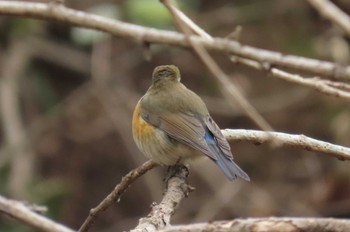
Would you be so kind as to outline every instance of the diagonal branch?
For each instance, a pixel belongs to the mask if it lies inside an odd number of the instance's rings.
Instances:
[[[323,80],[318,78],[309,79],[299,76],[301,75],[292,74],[276,68],[271,68],[269,64],[264,65],[256,61],[238,57],[236,56],[230,56],[231,61],[240,63],[259,70],[265,70],[269,72],[272,76],[291,82],[299,84],[316,90],[327,95],[338,97],[350,100],[350,92],[342,90],[343,89],[348,90],[349,86],[345,83],[339,83],[327,80]],[[182,12],[172,5],[167,1],[163,0],[163,2],[169,10],[185,24],[197,34],[212,41],[214,39],[201,28],[197,25]],[[197,46],[193,46],[195,50],[199,53],[201,58],[205,58],[204,61],[208,67],[212,66],[211,70],[214,70],[214,72],[219,79],[225,81],[226,84],[222,87],[227,88],[230,86],[230,82],[223,80],[227,79],[222,71],[218,67],[208,54],[201,48]],[[251,115],[255,114],[254,119],[255,121],[259,121],[259,117],[257,117],[256,113],[248,113],[252,111],[251,110],[249,104],[245,103],[245,100],[234,86],[231,87],[234,88],[234,95],[236,100],[242,105],[246,112]],[[234,32],[236,38],[239,34],[240,30]],[[189,39],[189,42],[194,45],[196,45],[194,42]]]

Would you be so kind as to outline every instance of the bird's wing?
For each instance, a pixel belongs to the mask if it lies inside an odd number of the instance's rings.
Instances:
[[[227,158],[232,160],[233,159],[230,146],[228,142],[222,133],[220,129],[213,119],[208,115],[205,120],[205,123],[207,127],[212,134],[215,140],[217,145],[223,153]]]
[[[164,115],[160,115],[152,114],[144,109],[140,112],[143,119],[152,125],[160,129],[172,138],[193,148],[200,151],[208,156],[213,160],[217,160],[216,154],[212,153],[205,139],[205,135],[207,131],[204,124],[194,115],[182,113],[173,113]]]

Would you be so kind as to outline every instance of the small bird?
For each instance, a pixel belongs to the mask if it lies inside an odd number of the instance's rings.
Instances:
[[[211,117],[205,104],[198,95],[184,86],[180,81],[181,78],[179,69],[173,65],[163,65],[155,68],[153,72],[152,83],[145,95],[139,100],[134,110],[132,126],[134,140],[140,150],[144,153],[146,157],[161,165],[171,166],[180,162],[185,164],[197,157],[206,156],[215,162],[228,179],[232,181],[238,177],[248,181],[250,180],[249,176],[234,162],[229,144],[217,125]]]

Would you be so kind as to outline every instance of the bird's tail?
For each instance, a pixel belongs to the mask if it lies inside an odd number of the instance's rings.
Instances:
[[[215,160],[216,163],[220,168],[227,178],[231,181],[235,180],[238,176],[239,177],[247,181],[250,181],[250,179],[248,175],[231,159],[222,154],[218,155],[217,156],[217,160]]]

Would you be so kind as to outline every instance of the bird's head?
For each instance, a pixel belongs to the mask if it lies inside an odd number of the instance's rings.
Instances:
[[[163,66],[158,66],[154,69],[152,77],[152,83],[154,84],[161,81],[166,80],[170,80],[180,82],[181,78],[179,68],[173,65],[161,65]]]

